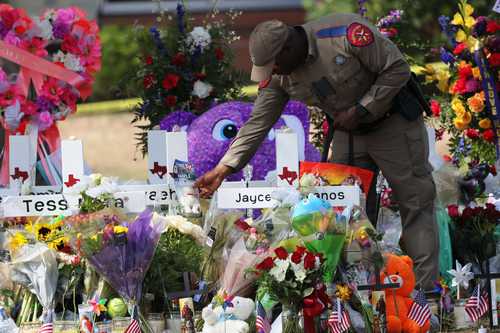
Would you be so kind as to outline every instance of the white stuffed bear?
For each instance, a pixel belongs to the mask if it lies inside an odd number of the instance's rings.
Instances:
[[[181,194],[179,198],[179,202],[181,205],[182,209],[185,214],[193,214],[197,215],[200,214],[200,206],[199,201],[195,195],[195,192],[193,188],[189,186],[187,186],[182,188],[182,196]]]
[[[204,321],[204,325],[202,333],[246,333],[250,332],[250,326],[244,321],[249,318],[254,311],[255,307],[255,304],[253,300],[249,298],[245,298],[236,296],[232,301],[233,306],[226,308],[225,313],[222,306],[216,306],[214,309],[212,304],[211,304],[204,308],[202,312],[202,317]]]

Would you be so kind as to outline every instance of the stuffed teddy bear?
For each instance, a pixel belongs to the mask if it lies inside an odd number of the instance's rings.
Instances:
[[[427,332],[430,327],[430,321],[426,322],[423,327],[419,327],[416,322],[408,318],[409,312],[414,301],[411,299],[410,295],[414,289],[415,285],[415,275],[413,271],[413,262],[411,258],[407,256],[398,256],[391,254],[385,254],[386,264],[384,269],[381,273],[381,280],[385,283],[399,283],[399,288],[385,290],[385,295],[387,326],[387,333],[412,333]]]
[[[204,325],[202,333],[246,333],[250,332],[250,328],[247,322],[245,322],[252,314],[255,308],[255,304],[253,300],[249,298],[245,298],[236,296],[231,301],[232,305],[226,307],[225,312],[221,305],[215,305],[211,304],[204,308],[202,312],[202,317],[204,321]]]

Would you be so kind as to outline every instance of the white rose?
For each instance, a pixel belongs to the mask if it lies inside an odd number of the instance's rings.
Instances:
[[[296,278],[298,280],[296,281],[302,282],[305,280],[306,276],[306,271],[302,263],[297,264],[293,263],[291,264]]]
[[[64,60],[64,66],[68,69],[76,72],[80,72],[83,71],[83,67],[80,62],[79,58],[72,54],[67,54]]]
[[[200,80],[197,80],[194,85],[192,93],[192,95],[196,96],[202,99],[208,97],[213,89],[213,86]]]
[[[275,261],[275,265],[269,272],[269,274],[275,278],[277,282],[281,282],[285,280],[286,275],[290,262],[287,260],[283,260],[279,259]]]

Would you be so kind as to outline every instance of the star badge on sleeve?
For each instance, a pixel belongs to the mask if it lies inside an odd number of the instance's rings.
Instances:
[[[350,24],[347,30],[347,38],[350,44],[357,47],[362,47],[370,45],[374,40],[374,36],[372,31],[366,26],[360,23],[355,22]]]

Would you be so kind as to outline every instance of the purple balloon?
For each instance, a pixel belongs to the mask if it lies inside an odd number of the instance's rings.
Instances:
[[[198,117],[193,117],[191,113],[182,111],[173,112],[162,119],[160,127],[163,130],[171,131],[176,125],[187,131],[188,149],[188,158],[195,168],[197,175],[201,175],[215,167],[229,147],[232,140],[237,132],[250,117],[253,104],[244,102],[226,102],[210,109]],[[285,107],[282,115],[263,142],[250,162],[253,167],[253,180],[263,180],[268,172],[276,169],[275,150],[275,131],[286,126],[293,129],[299,136],[299,155],[303,160],[318,161],[320,157],[318,150],[309,142],[309,119],[307,107],[300,102],[290,101]],[[242,171],[230,176],[229,180],[242,180]]]

